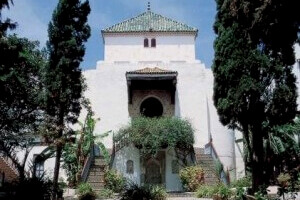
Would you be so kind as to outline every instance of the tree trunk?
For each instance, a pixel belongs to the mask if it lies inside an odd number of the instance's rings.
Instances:
[[[58,188],[58,181],[60,166],[60,161],[62,153],[62,145],[60,144],[57,145],[56,156],[54,172],[53,183],[52,200],[56,200]]]
[[[259,131],[257,129],[253,131],[252,136],[253,151],[252,160],[252,192],[254,193],[258,191],[260,186],[262,186],[264,183],[264,165],[263,160],[264,156],[263,139],[261,131]]]

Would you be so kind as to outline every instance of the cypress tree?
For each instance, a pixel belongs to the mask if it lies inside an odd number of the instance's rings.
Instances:
[[[239,0],[230,1],[224,0],[217,0],[217,14],[214,29],[217,36],[214,46],[215,50],[215,56],[213,66],[213,71],[215,79],[214,86],[214,103],[217,109],[221,122],[231,128],[240,130],[243,134],[244,139],[248,154],[246,164],[252,172],[252,187],[255,192],[256,190],[270,179],[267,175],[266,157],[264,149],[264,140],[267,140],[267,136],[272,127],[292,122],[295,116],[297,107],[296,100],[297,96],[296,91],[295,78],[292,72],[292,65],[295,61],[293,46],[297,39],[297,34],[299,31],[299,19],[296,14],[297,1],[295,0],[285,2],[281,1]],[[278,39],[283,36],[289,38],[284,38],[281,43]],[[284,16],[289,16],[289,12],[295,12],[289,17]],[[279,33],[289,31],[281,36]],[[291,8],[291,10],[286,9],[286,7]]]
[[[49,124],[53,124],[50,134],[46,135],[56,146],[56,158],[53,181],[53,192],[52,199],[56,199],[56,194],[58,187],[57,183],[59,174],[60,162],[63,147],[65,142],[64,138],[69,134],[68,125],[76,122],[81,109],[80,101],[84,87],[83,86],[81,69],[79,67],[85,53],[85,49],[84,44],[90,36],[90,28],[87,23],[87,17],[90,12],[89,1],[82,2],[79,0],[59,0],[58,4],[53,13],[52,20],[49,24],[48,30],[49,38],[47,45],[49,53],[49,63],[45,70],[45,93],[46,111]]]

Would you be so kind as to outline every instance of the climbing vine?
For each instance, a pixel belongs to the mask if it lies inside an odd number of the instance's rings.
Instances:
[[[187,120],[174,117],[148,118],[144,117],[133,118],[130,124],[120,129],[117,133],[114,138],[114,142],[118,144],[123,144],[124,147],[130,144],[134,144],[138,148],[140,149],[140,154],[143,156],[155,156],[160,149],[168,147],[169,148],[174,148],[177,155],[183,162],[186,162],[186,156],[191,153],[194,141],[194,130],[190,122]]]

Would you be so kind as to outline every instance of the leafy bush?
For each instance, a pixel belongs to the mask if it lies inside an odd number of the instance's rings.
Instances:
[[[215,193],[216,195],[217,191],[218,188],[217,187],[213,185],[214,186],[210,185],[200,185],[197,190],[196,192],[196,196],[199,198],[212,198]]]
[[[150,118],[142,117],[138,117],[133,119],[129,125],[125,127],[120,129],[114,138],[115,141],[126,145],[127,144],[131,143],[135,145],[140,148],[140,152],[142,156],[149,155],[154,155],[163,147],[175,148],[184,149],[190,150],[193,145],[194,141],[194,131],[189,121],[173,117]]]
[[[196,192],[196,196],[199,198],[209,198],[220,199],[225,200],[223,199],[228,199],[230,198],[232,194],[231,189],[227,186],[223,184],[217,184],[215,185],[203,185],[199,186],[199,187]]]
[[[218,189],[216,194],[218,197],[218,199],[224,199],[222,200],[226,199],[230,199],[228,198],[230,197],[232,193],[229,187],[223,184],[218,184]]]
[[[114,192],[118,193],[122,191],[125,185],[125,178],[120,173],[115,170],[107,170],[105,173],[104,177],[105,185],[106,188],[112,190]]]
[[[251,187],[251,177],[249,177],[245,176],[245,177],[239,179],[232,182],[230,185],[232,188],[249,187]]]
[[[52,188],[52,183],[51,181],[47,179],[33,178],[30,178],[26,179],[21,182],[17,182],[10,184],[5,184],[3,189],[6,194],[6,196],[0,199],[7,200],[17,200],[22,199],[39,200],[43,199],[44,200],[50,200]]]
[[[136,184],[129,184],[125,189],[121,195],[121,200],[143,200],[147,199],[156,200],[165,200],[166,198],[166,193],[165,189],[159,186],[146,185],[144,186],[139,186]]]
[[[82,183],[78,186],[77,193],[78,191],[79,200],[94,200],[96,199],[96,195],[91,186],[89,185],[91,184],[86,183]]]
[[[154,200],[162,200],[166,199],[167,195],[167,193],[164,187],[163,187],[156,185],[154,187],[153,185],[151,189],[151,193],[152,195]]]
[[[197,188],[203,184],[204,184],[204,174],[203,169],[199,166],[189,166],[191,167],[187,167],[180,170],[179,175],[183,186],[185,190],[190,191],[196,191]]]
[[[114,196],[114,192],[112,190],[104,188],[105,189],[101,189],[98,193],[97,195],[98,199],[103,199],[112,198]]]

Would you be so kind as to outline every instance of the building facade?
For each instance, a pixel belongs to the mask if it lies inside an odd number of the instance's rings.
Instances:
[[[104,43],[104,60],[97,62],[96,69],[88,70],[84,72],[88,88],[85,96],[90,99],[95,115],[101,119],[96,125],[95,133],[102,133],[112,130],[113,132],[128,124],[132,118],[143,115],[150,117],[168,116],[188,119],[192,124],[195,130],[195,141],[194,148],[209,152],[208,147],[213,144],[214,153],[224,166],[224,170],[229,172],[231,177],[243,176],[244,172],[242,159],[235,141],[236,137],[233,131],[226,128],[219,121],[217,113],[212,101],[213,91],[213,77],[211,69],[205,67],[203,63],[195,58],[195,44],[198,34],[198,30],[185,24],[172,20],[149,10],[137,16],[102,30],[102,35]],[[139,184],[150,183],[159,183],[165,185],[168,191],[178,191],[182,189],[181,183],[177,171],[172,170],[176,159],[174,150],[166,148],[161,150],[156,158],[145,159],[140,157],[139,150],[134,146],[128,146],[116,152],[114,159],[113,166],[127,178]],[[113,136],[111,135],[103,140],[107,148],[113,148]]]

